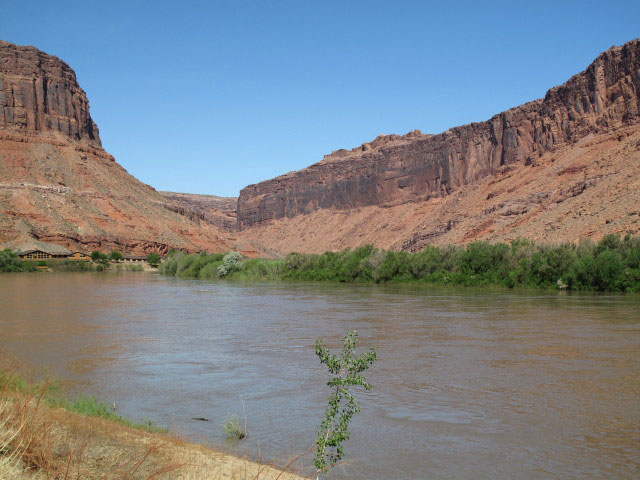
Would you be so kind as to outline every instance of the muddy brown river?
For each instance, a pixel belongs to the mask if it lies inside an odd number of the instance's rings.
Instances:
[[[95,395],[109,404],[116,402],[118,413],[138,420],[151,419],[196,440],[268,460],[284,460],[312,446],[328,393],[327,375],[314,354],[314,341],[320,337],[336,349],[347,330],[357,329],[363,347],[377,346],[378,361],[367,374],[374,390],[358,394],[362,409],[352,422],[352,437],[346,444],[347,461],[332,477],[357,479],[640,478],[640,295],[571,294],[551,292],[429,288],[425,287],[281,283],[231,283],[173,279],[151,274],[32,273],[0,275],[0,341],[4,348],[33,367],[47,366],[50,372],[69,380],[71,392]],[[243,418],[242,398],[246,409],[249,437],[237,445],[225,442],[222,425],[231,414]]]

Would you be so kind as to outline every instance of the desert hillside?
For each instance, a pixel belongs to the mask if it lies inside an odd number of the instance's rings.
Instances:
[[[175,210],[184,215],[189,215],[217,226],[222,229],[228,231],[235,231],[237,228],[236,210],[237,206],[237,197],[221,197],[213,195],[195,194],[159,191],[167,200],[168,204],[173,206]]]
[[[519,237],[551,242],[574,241],[584,237],[597,239],[608,233],[640,233],[640,39],[601,53],[587,69],[547,92],[545,97],[503,112],[484,122],[457,127],[434,136],[416,131],[403,135],[383,135],[356,148],[337,150],[310,167],[243,188],[238,198],[157,191],[132,177],[102,147],[97,126],[90,117],[88,98],[78,84],[73,70],[64,62],[37,49],[0,42],[0,245],[22,248],[47,244],[82,250],[109,249],[140,253],[178,248],[189,252],[237,250],[251,256],[278,256],[292,251],[321,252],[372,243],[379,247],[415,251],[427,244],[464,243],[475,240],[504,241]]]
[[[415,250],[429,243],[466,243],[474,240],[503,241],[521,237],[551,242],[574,241],[582,237],[598,238],[608,233],[639,233],[640,226],[640,39],[601,53],[589,67],[560,86],[550,89],[545,97],[501,113],[484,122],[457,127],[433,136],[416,131],[403,135],[385,135],[351,150],[337,150],[312,166],[242,189],[238,201],[238,226],[244,238],[267,244],[283,253],[290,251],[319,252],[371,243],[384,248]]]
[[[173,247],[193,252],[201,250],[220,251],[244,248],[219,227],[199,216],[185,211],[173,200],[164,196],[151,187],[142,183],[129,174],[102,148],[97,127],[90,116],[87,97],[76,81],[76,74],[66,63],[33,47],[25,47],[0,41],[0,244],[21,248],[53,244],[75,249],[87,250],[116,248],[124,252],[141,253],[152,251],[165,252]]]

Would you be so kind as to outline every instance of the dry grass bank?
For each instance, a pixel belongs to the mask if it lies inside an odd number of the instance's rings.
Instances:
[[[191,444],[169,434],[149,432],[102,418],[89,417],[60,408],[50,408],[44,404],[43,389],[21,389],[5,379],[10,377],[5,377],[0,388],[0,480],[86,480],[90,479],[113,480],[143,480],[147,479],[176,480],[224,479],[237,480],[259,479],[264,480],[298,480],[302,477],[289,472],[301,466],[296,459],[284,468],[279,469],[222,453],[203,446]]]

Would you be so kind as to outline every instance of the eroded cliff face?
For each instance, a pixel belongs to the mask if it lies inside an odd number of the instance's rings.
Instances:
[[[236,231],[237,227],[236,213],[237,201],[237,197],[221,197],[212,195],[181,193],[177,192],[159,191],[167,201],[167,208],[194,219],[207,222],[225,231],[231,232]]]
[[[368,206],[390,207],[447,196],[461,187],[493,175],[512,165],[532,165],[549,152],[571,145],[591,135],[603,135],[640,123],[640,40],[636,39],[620,47],[614,47],[603,53],[584,71],[571,78],[564,85],[550,89],[545,97],[501,113],[484,122],[457,127],[437,135],[426,135],[416,131],[403,136],[383,136],[350,151],[340,150],[329,155],[322,161],[307,168],[244,188],[238,199],[237,218],[239,230],[268,224],[271,220],[290,218],[324,209],[348,210]]]
[[[590,134],[577,142],[550,151],[530,162],[501,166],[495,174],[456,189],[449,195],[401,204],[373,205],[348,209],[319,209],[309,214],[280,218],[240,231],[244,239],[267,245],[278,254],[292,252],[318,253],[330,250],[335,251],[367,244],[394,250],[417,251],[429,244],[443,245],[468,243],[473,241],[508,242],[518,238],[525,238],[545,243],[576,242],[584,238],[598,239],[607,234],[640,235],[640,124],[635,124],[606,133]]]
[[[25,47],[0,41],[0,244],[19,249],[52,244],[85,251],[118,249],[122,252],[145,253],[152,251],[165,252],[174,247],[191,252],[238,250],[256,256],[260,251],[253,245],[246,246],[207,220],[177,206],[151,187],[142,183],[129,174],[101,146],[98,130],[90,115],[87,97],[77,83],[74,71],[64,62],[33,47]]]
[[[82,140],[97,146],[101,145],[97,126],[90,117],[88,101],[84,92],[77,83],[75,72],[65,63],[56,57],[44,53],[33,47],[23,47],[0,40],[0,129],[18,132],[22,134],[37,133]]]

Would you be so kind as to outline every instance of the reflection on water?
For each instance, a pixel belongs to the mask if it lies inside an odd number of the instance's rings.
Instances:
[[[221,425],[230,414],[242,415],[241,394],[248,413],[249,438],[244,447],[267,458],[285,458],[311,447],[327,394],[325,371],[314,356],[314,341],[320,337],[336,348],[346,330],[357,329],[363,346],[377,345],[380,358],[367,375],[375,389],[361,394],[362,413],[354,419],[352,437],[346,447],[350,461],[342,475],[349,478],[630,478],[640,476],[640,296],[568,294],[357,285],[207,283],[142,274],[83,274],[20,274],[0,276],[0,324],[2,343],[13,353],[31,364],[51,366],[51,372],[73,380],[75,390],[95,394],[109,403],[116,402],[120,413],[138,419],[150,418],[198,440],[223,445]],[[212,422],[196,422],[193,417],[208,417]]]

